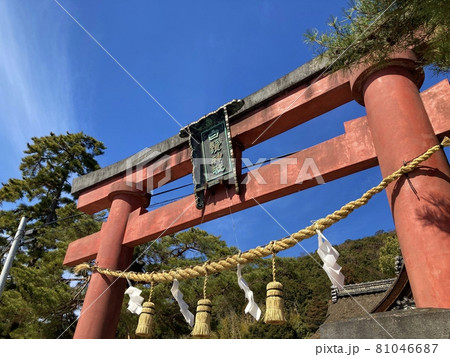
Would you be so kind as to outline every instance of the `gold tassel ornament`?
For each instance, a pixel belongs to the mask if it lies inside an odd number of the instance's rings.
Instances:
[[[136,335],[141,337],[150,338],[152,334],[152,330],[153,316],[155,312],[155,304],[151,302],[145,302],[143,305],[142,311],[139,317],[139,320],[138,325],[136,329]]]
[[[264,320],[265,324],[280,325],[285,323],[284,311],[283,288],[282,284],[278,282],[274,281],[267,284],[266,310]]]
[[[202,299],[198,301],[195,319],[195,324],[192,332],[192,336],[198,338],[209,338],[211,333],[210,322],[211,324],[211,316],[212,304],[209,299]]]
[[[280,325],[285,323],[284,309],[283,290],[283,285],[279,282],[276,281],[275,274],[276,271],[275,266],[275,255],[273,252],[272,257],[272,265],[273,281],[267,284],[266,309],[264,320],[265,324]]]
[[[151,338],[152,334],[153,316],[155,312],[155,304],[150,301],[152,296],[153,288],[153,284],[151,284],[149,300],[148,302],[144,302],[141,313],[139,317],[138,325],[135,332],[137,336],[148,338]]]
[[[203,291],[203,298],[198,301],[196,312],[195,321],[194,327],[191,335],[196,338],[209,338],[211,334],[211,330],[210,326],[211,320],[212,304],[210,300],[206,298],[206,287],[208,278],[206,264],[205,265],[205,277]]]

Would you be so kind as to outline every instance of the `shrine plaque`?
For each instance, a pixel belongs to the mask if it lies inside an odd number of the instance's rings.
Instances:
[[[231,173],[233,169],[231,159],[230,147],[228,137],[228,132],[224,121],[201,133],[202,154],[205,180],[209,185],[214,185],[216,181],[226,178],[227,174]]]
[[[204,191],[218,184],[231,184],[235,186],[236,193],[239,193],[239,187],[234,159],[234,155],[228,119],[228,116],[238,111],[245,104],[240,100],[233,100],[215,111],[210,113],[184,128],[180,132],[180,137],[189,137],[189,143],[191,150],[191,156],[193,167],[193,175],[194,191],[197,209],[203,209],[205,205],[204,200]]]

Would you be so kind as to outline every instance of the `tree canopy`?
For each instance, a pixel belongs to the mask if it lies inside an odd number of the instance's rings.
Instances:
[[[100,168],[94,157],[102,154],[105,147],[102,143],[80,132],[75,134],[57,135],[51,132],[49,136],[31,138],[33,143],[27,143],[27,149],[20,165],[22,175],[21,179],[12,178],[0,188],[0,202],[14,202],[19,203],[14,212],[26,216],[31,220],[38,220],[44,223],[49,223],[57,218],[56,211],[60,204],[66,204],[73,201],[69,196],[71,188],[69,181],[72,175],[83,175]],[[0,219],[0,229],[5,227],[5,223]]]
[[[227,271],[208,276],[207,295],[213,304],[211,328],[214,338],[307,338],[313,335],[325,319],[330,298],[330,281],[320,265],[318,255],[314,253],[315,262],[310,256],[276,258],[277,270],[277,280],[284,285],[284,298],[287,322],[281,326],[266,325],[262,319],[255,321],[251,316],[243,313],[247,303],[243,291],[239,288],[235,271]],[[236,247],[227,247],[223,240],[200,229],[193,228],[187,231],[164,237],[153,243],[137,247],[135,254],[139,264],[132,270],[151,271],[166,270],[198,264],[208,259],[215,259],[236,253]],[[346,284],[377,280],[395,276],[393,271],[383,272],[379,270],[380,248],[386,245],[393,233],[379,232],[377,235],[358,240],[349,240],[336,247],[340,253],[339,262],[343,267],[343,273],[346,277]],[[190,330],[170,292],[171,283],[155,284],[152,297],[155,307],[153,338],[188,338]],[[255,300],[264,313],[267,283],[272,280],[271,259],[260,259],[242,268],[243,276],[253,291]],[[197,301],[202,298],[203,278],[180,281],[180,288],[191,312],[195,311]],[[129,297],[125,297],[116,337],[123,338],[134,338],[138,317],[126,310]],[[135,284],[143,291],[142,296],[148,298],[149,284]]]
[[[422,65],[428,65],[438,72],[448,72],[450,65],[450,35],[448,30],[450,26],[450,6],[448,1],[442,0],[357,0],[349,2],[349,8],[344,11],[344,16],[340,19],[333,16],[328,23],[329,29],[326,33],[320,33],[317,29],[309,30],[305,36],[307,42],[313,45],[316,54],[328,60],[332,69],[336,70],[344,68],[348,68],[352,65],[362,63],[377,63],[385,60],[391,53],[410,48],[414,49]]]
[[[73,277],[65,270],[62,264],[66,249],[70,242],[99,230],[103,214],[93,217],[82,214],[77,210],[70,193],[70,180],[73,175],[82,175],[100,167],[94,157],[103,153],[104,144],[82,133],[59,135],[51,134],[47,136],[32,139],[32,143],[28,144],[20,166],[22,175],[20,179],[12,178],[0,188],[0,205],[6,202],[14,203],[14,208],[7,210],[0,210],[0,257],[2,262],[9,249],[11,238],[16,230],[21,217],[25,215],[28,219],[27,230],[32,232],[31,236],[27,236],[19,250],[10,273],[10,277],[0,298],[0,338],[55,338],[77,318],[75,312],[79,307],[82,298],[80,294],[87,279]]]
[[[3,257],[8,250],[11,241],[7,235],[14,235],[21,216],[25,215],[30,218],[27,229],[33,228],[34,233],[26,238],[17,255],[5,290],[0,299],[0,338],[71,338],[75,329],[77,317],[90,277],[88,272],[76,277],[61,265],[69,242],[100,230],[105,213],[91,216],[78,212],[70,193],[70,176],[85,174],[99,167],[94,157],[103,153],[104,145],[82,133],[73,134],[59,135],[52,134],[42,138],[33,138],[33,143],[29,145],[21,164],[22,179],[11,179],[0,188],[0,203],[13,202],[15,207],[9,210],[0,210],[0,251]],[[312,336],[325,319],[330,298],[330,282],[319,264],[308,256],[292,258],[276,258],[277,280],[283,283],[287,322],[282,326],[270,326],[243,313],[247,302],[243,291],[239,288],[235,270],[208,276],[207,295],[213,302],[212,323],[213,336],[219,338],[306,338]],[[229,246],[219,237],[197,228],[192,228],[186,231],[166,236],[155,241],[135,248],[133,271],[159,271],[194,265],[237,253],[237,249]],[[345,242],[337,247],[340,253],[339,264],[343,266],[346,284],[381,279],[392,276],[393,272],[387,268],[395,251],[392,242],[393,234],[381,232],[374,237]],[[190,330],[170,292],[171,284],[156,284],[152,300],[155,304],[154,327],[154,338],[183,338],[189,336]],[[243,276],[254,293],[255,300],[264,312],[267,283],[272,280],[271,259],[260,259],[243,267]],[[134,338],[138,317],[127,311],[128,296],[124,298],[117,334],[118,338]],[[203,290],[203,278],[180,281],[180,288],[193,313]],[[138,284],[145,298],[149,295],[149,285]],[[319,259],[315,252],[312,257]]]

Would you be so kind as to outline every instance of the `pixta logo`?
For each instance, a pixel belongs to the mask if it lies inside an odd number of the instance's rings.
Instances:
[[[256,163],[252,163],[250,159],[244,157],[242,160],[245,168],[251,168],[242,183],[246,184],[255,179],[258,184],[263,185],[268,184],[266,178],[262,171],[260,172],[261,167],[266,163],[270,163],[272,165],[278,165],[278,175],[271,171],[269,180],[273,182],[273,177],[275,174],[278,178],[278,183],[281,185],[296,184],[301,184],[305,181],[315,179],[318,184],[324,184],[325,182],[313,158],[306,158],[302,160],[295,158],[266,159],[262,158],[258,159]]]
[[[165,154],[163,155],[159,151],[147,148],[125,160],[126,175],[125,179],[125,183],[130,186],[142,191],[146,190],[149,194],[154,189],[162,186],[171,181],[170,156]]]
[[[272,184],[287,185],[297,184],[300,185],[305,181],[316,180],[317,184],[324,184],[325,182],[313,158],[307,158],[300,160],[297,158],[289,158],[267,159],[261,158],[254,163],[248,158],[242,158],[243,169],[248,168],[249,170],[240,180],[240,184],[247,185],[251,180],[255,180],[257,184],[262,185]],[[171,181],[171,156],[162,153],[148,148],[125,160],[126,174],[125,183],[139,190],[150,192],[154,189],[162,186]],[[194,166],[193,174],[197,182],[201,182],[200,178],[203,173],[204,165],[216,165],[214,159],[205,159],[203,158],[198,160]],[[265,177],[267,174],[261,169],[263,165],[269,163],[277,168],[278,172],[270,171],[270,177]]]

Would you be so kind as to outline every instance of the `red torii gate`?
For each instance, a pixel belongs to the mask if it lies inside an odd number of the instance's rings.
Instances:
[[[240,210],[317,185],[316,177],[309,175],[301,185],[297,181],[300,167],[306,158],[313,158],[324,180],[330,181],[380,164],[382,176],[387,176],[403,164],[404,160],[412,159],[438,143],[440,138],[449,134],[450,91],[448,81],[444,80],[421,94],[418,90],[423,81],[423,71],[416,67],[414,54],[409,51],[396,56],[383,67],[367,67],[356,69],[351,73],[339,72],[332,75],[321,75],[324,65],[315,59],[244,99],[245,106],[230,118],[233,146],[243,150],[303,123],[354,99],[366,107],[367,116],[344,122],[346,133],[287,157],[297,159],[298,165],[287,165],[287,183],[280,182],[280,166],[272,163],[258,169],[258,173],[268,184],[260,186],[255,178],[241,187],[240,195],[231,189],[218,188],[204,200],[208,203],[203,211],[196,209],[193,195],[149,212],[145,210],[150,200],[149,191],[157,187],[159,181],[167,175],[172,181],[192,173],[188,141],[176,136],[118,163],[74,180],[72,193],[79,195],[78,208],[85,213],[92,214],[104,209],[110,208],[108,220],[99,232],[75,241],[69,245],[63,264],[70,266],[95,258],[98,266],[114,270],[127,268],[131,264],[133,247],[158,238],[228,214]],[[403,179],[387,188],[387,194],[417,307],[450,308],[450,168],[445,154],[441,151],[408,176],[420,196],[420,201]],[[114,279],[94,272],[91,279],[74,337],[79,338],[114,338],[127,281],[120,279],[113,284]],[[162,155],[168,157],[163,163],[148,169]],[[138,169],[129,174],[130,164]],[[240,178],[253,174],[251,170]]]

